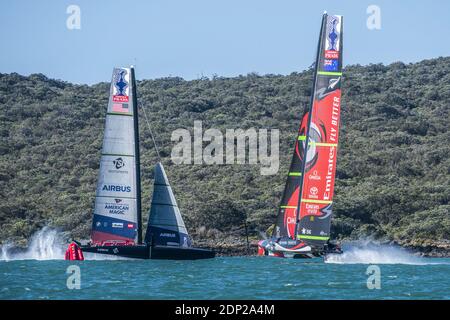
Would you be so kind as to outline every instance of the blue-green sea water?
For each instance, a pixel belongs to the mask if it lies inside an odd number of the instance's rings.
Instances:
[[[0,299],[450,299],[450,259],[427,259],[414,263],[375,264],[380,268],[379,289],[369,289],[367,285],[369,276],[366,272],[370,264],[360,263],[325,263],[321,260],[310,261],[262,257],[220,257],[212,260],[185,261],[133,260],[98,260],[73,262],[61,260],[20,260],[0,261]],[[68,289],[67,282],[69,275],[65,272],[70,265],[80,266],[80,289]]]
[[[15,254],[7,244],[0,247],[0,299],[450,299],[450,258],[422,258],[397,247],[361,244],[344,244],[345,254],[330,256],[326,259],[299,260],[269,257],[219,257],[214,259],[190,261],[144,260],[121,259],[113,256],[86,254],[86,261],[63,261],[66,244],[56,230],[44,228],[31,239],[28,251]]]

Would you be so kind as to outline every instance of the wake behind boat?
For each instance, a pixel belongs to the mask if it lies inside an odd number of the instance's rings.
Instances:
[[[339,246],[330,242],[330,233],[332,210],[332,202],[335,176],[341,99],[342,57],[343,41],[343,16],[323,14],[321,28],[314,69],[313,88],[309,107],[302,118],[295,144],[295,148],[275,226],[270,239],[262,240],[258,243],[258,254],[281,257],[304,258],[310,258],[323,256],[329,253],[343,253]]]
[[[114,68],[107,113],[98,180],[90,243],[80,246],[75,243],[71,244],[66,255],[67,260],[82,260],[82,252],[87,252],[120,256],[132,258],[153,259],[195,259],[212,258],[216,255],[213,250],[193,248],[187,231],[166,174],[161,163],[156,163],[154,178],[154,189],[149,217],[149,221],[144,242],[142,237],[140,158],[137,102],[134,68]]]

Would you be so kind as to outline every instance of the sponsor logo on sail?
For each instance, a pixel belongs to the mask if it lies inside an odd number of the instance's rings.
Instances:
[[[122,199],[113,199],[116,201],[113,203],[105,203],[104,209],[107,210],[108,214],[117,214],[124,215],[128,210],[129,212],[129,204],[123,202]]]
[[[122,192],[126,193],[131,192],[131,186],[121,185],[104,184],[102,188],[102,191],[117,192]]]
[[[127,70],[123,69],[118,69],[114,75],[113,80],[113,87],[114,85],[113,93],[114,91],[113,97],[113,101],[116,102],[129,102],[129,83],[127,80]]]
[[[320,208],[321,207],[317,204],[312,204],[306,203],[305,207],[306,209],[306,210],[305,214],[312,215],[313,215],[317,214]]]
[[[294,224],[295,222],[295,218],[293,217],[287,217],[287,224]]]
[[[112,161],[114,169],[110,170],[108,170],[109,173],[124,174],[128,174],[128,170],[122,170],[126,167],[125,163],[125,160],[121,157],[119,157]]]
[[[327,34],[326,41],[326,50],[329,51],[339,51],[339,31],[340,20],[339,16],[329,16],[327,20],[327,25],[326,30]]]
[[[335,50],[326,50],[325,53],[325,59],[338,59],[339,57],[339,52]]]
[[[314,170],[313,173],[308,176],[308,177],[310,180],[314,180],[318,181],[322,179],[321,178],[318,174],[318,171],[316,170]]]
[[[173,233],[169,233],[165,232],[166,233],[160,233],[160,237],[174,238],[177,236]]]
[[[310,197],[313,198],[317,198],[318,190],[318,188],[314,186],[312,187],[311,187],[309,191],[310,191]]]
[[[311,234],[312,231],[310,229],[302,228],[301,231],[302,234],[307,234],[305,235]]]
[[[131,224],[131,223],[126,226],[129,228],[134,228],[134,224]]]
[[[124,160],[120,157],[118,158],[114,160],[113,159],[113,163],[116,169],[124,168],[125,164]]]
[[[324,200],[330,200],[332,196],[331,191],[333,179],[334,166],[335,154],[336,148],[334,147],[330,147],[328,162],[328,164],[327,169],[328,167],[327,173],[325,177],[325,188],[324,197],[323,195]]]
[[[123,223],[112,223],[112,227],[115,228],[123,228]]]
[[[336,142],[337,137],[338,125],[339,118],[340,104],[340,97],[336,96],[333,99],[332,109],[331,120],[332,127],[331,128],[330,140],[334,142]]]

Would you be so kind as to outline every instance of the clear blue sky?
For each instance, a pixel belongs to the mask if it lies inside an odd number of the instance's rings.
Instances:
[[[158,78],[171,75],[191,79],[216,74],[220,76],[234,76],[251,72],[281,74],[304,70],[313,62],[322,11],[327,10],[330,14],[344,14],[345,39],[344,64],[390,63],[395,61],[414,62],[424,59],[450,55],[450,1],[443,0],[427,1],[400,0],[394,1],[371,0],[337,1],[263,0],[149,0],[145,1],[87,0],[13,0],[0,0],[0,34],[2,41],[0,56],[0,73],[17,72],[21,74],[42,73],[48,76],[73,82],[90,84],[102,81],[109,81],[113,66],[123,66],[135,64],[138,79]],[[73,3],[81,8],[81,30],[69,30],[66,26],[67,15],[66,10]],[[381,30],[369,30],[366,26],[367,15],[366,10],[373,3],[381,8]]]

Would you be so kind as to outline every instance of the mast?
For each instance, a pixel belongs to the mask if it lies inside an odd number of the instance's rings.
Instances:
[[[142,245],[142,223],[141,200],[141,187],[140,164],[140,153],[139,132],[138,113],[137,94],[135,76],[134,66],[129,67],[131,71],[132,85],[133,108],[134,122],[134,129],[135,151],[135,157],[136,179],[136,200],[137,222],[137,243]]]
[[[302,162],[301,176],[299,180],[299,193],[297,205],[296,219],[294,239],[297,239],[298,227],[300,215],[300,208],[303,189],[303,182],[305,174],[305,170],[307,161],[307,154],[309,142],[309,134],[312,116],[315,92],[316,91],[317,73],[319,64],[321,49],[323,32],[326,21],[327,14],[328,13],[324,12],[322,20],[319,38],[317,48],[314,70],[313,78],[313,82],[310,101],[309,105],[307,126],[306,127],[306,135],[304,151],[304,158]]]

